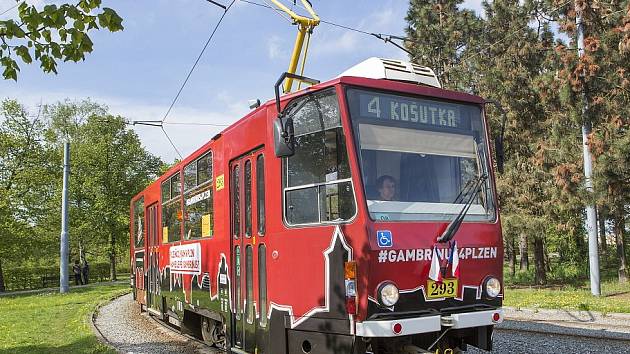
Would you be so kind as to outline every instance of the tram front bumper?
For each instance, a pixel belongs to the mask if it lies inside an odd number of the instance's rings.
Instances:
[[[481,311],[474,312],[458,313],[447,315],[439,315],[402,319],[365,321],[356,323],[356,335],[362,337],[391,337],[441,331],[442,327],[457,329],[495,325],[503,322],[503,313],[501,309]]]

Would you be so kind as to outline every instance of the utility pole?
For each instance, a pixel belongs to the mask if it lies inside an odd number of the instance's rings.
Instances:
[[[600,287],[599,264],[597,229],[597,220],[595,207],[590,201],[586,208],[586,213],[587,217],[586,224],[588,236],[589,254],[590,286],[592,295],[597,296],[601,295]],[[590,118],[588,115],[588,98],[585,85],[582,90],[582,96],[583,100],[582,109],[582,119],[583,157],[585,180],[585,186],[589,194],[593,194],[592,175],[592,158],[588,139],[592,128]],[[584,55],[584,24],[582,18],[582,14],[578,12],[576,18],[577,34],[578,59]]]
[[[69,250],[68,227],[68,185],[70,165],[69,161],[70,159],[70,144],[67,140],[64,144],[63,184],[62,195],[62,220],[61,231],[60,254],[60,293],[67,293],[69,290],[69,277],[68,260]]]

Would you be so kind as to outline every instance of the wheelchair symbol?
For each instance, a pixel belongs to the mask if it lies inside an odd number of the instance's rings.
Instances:
[[[377,231],[377,236],[378,246],[381,247],[392,247],[393,245],[392,233],[388,230],[384,230],[382,231]]]

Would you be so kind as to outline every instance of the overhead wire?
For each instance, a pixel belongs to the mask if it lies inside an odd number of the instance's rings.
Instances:
[[[180,87],[176,95],[163,118],[162,123],[166,120],[171,111],[181,94],[191,76],[203,55],[208,46],[212,40],[216,32],[221,24],[227,13],[235,2],[237,0],[232,0],[230,4],[226,7],[217,5],[224,8],[224,12],[215,26],[212,31],[208,39],[205,43],[201,51],[197,57],[193,65],[189,71],[184,81]],[[217,4],[213,1],[207,0],[214,4]]]
[[[0,16],[4,15],[9,12],[16,8],[20,5],[20,2],[17,2],[16,4],[4,11],[0,13]]]
[[[223,13],[205,43],[201,51],[194,62],[185,79],[181,85],[178,91],[161,121],[134,121],[132,125],[141,124],[139,125],[155,126],[160,127],[163,133],[180,158],[184,158],[181,153],[174,143],[172,139],[166,131],[164,127],[165,122],[193,73],[204,53],[208,47],[226,15],[236,0],[232,0],[228,6],[225,6],[213,0],[205,0],[223,9]]]
[[[183,157],[179,150],[173,142],[172,140],[164,128],[163,124],[162,126],[160,126],[160,127],[162,131],[171,145],[177,153],[179,155],[180,159],[183,159]]]
[[[372,32],[370,32],[349,26],[322,19],[320,17],[320,23],[326,24],[332,26],[362,34],[374,37],[381,40],[386,43],[389,43],[404,51],[409,54],[411,54],[410,51],[405,48],[392,40],[396,39],[405,42],[418,43],[418,41],[413,40],[409,38],[395,35]],[[263,4],[252,0],[238,0],[244,3],[265,8],[275,10],[273,11],[279,12],[275,7],[268,4],[266,0],[262,0],[266,3]],[[304,8],[304,6],[297,4],[298,7]]]

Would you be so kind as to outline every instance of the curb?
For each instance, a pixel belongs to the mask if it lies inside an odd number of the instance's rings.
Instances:
[[[116,353],[123,354],[127,353],[118,349],[107,339],[98,328],[95,323],[96,319],[97,319],[100,308],[116,300],[121,297],[128,295],[130,293],[125,293],[113,297],[98,304],[90,315],[88,315],[88,321],[92,329],[92,331],[98,340],[104,345],[115,351]]]
[[[503,307],[507,319],[517,320],[528,319],[533,319],[548,320],[553,318],[563,322],[584,323],[595,323],[604,325],[609,324],[617,326],[619,321],[627,324],[628,331],[630,331],[630,313],[604,313],[592,311],[564,309],[521,308],[507,307]]]
[[[620,313],[605,314],[598,312],[574,310],[550,309],[539,309],[504,307],[505,322],[497,326],[497,330],[516,331],[585,337],[589,338],[630,341],[630,314]]]

